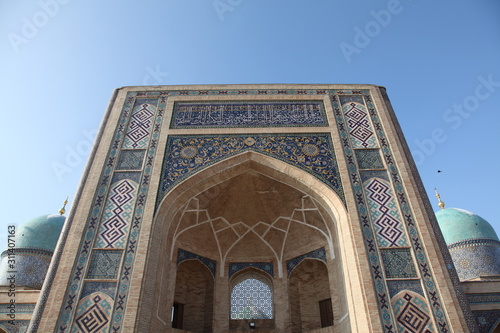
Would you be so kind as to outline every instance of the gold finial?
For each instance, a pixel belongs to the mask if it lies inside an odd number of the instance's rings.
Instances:
[[[435,188],[436,198],[437,196],[438,201],[438,205],[441,209],[445,209],[445,204],[441,199],[441,197],[437,190],[437,188]]]
[[[65,207],[68,202],[68,200],[69,196],[68,195],[63,204],[63,207],[59,210],[59,214],[62,215],[66,212]]]

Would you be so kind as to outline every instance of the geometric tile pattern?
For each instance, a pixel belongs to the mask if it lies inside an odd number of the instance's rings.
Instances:
[[[219,101],[215,102],[175,102],[174,107],[171,124],[171,128],[199,128],[222,127],[267,127],[290,126],[326,126],[328,125],[322,101]]]
[[[117,277],[121,261],[123,250],[98,250],[94,249],[92,253],[86,279],[116,279]]]
[[[403,225],[397,208],[397,204],[393,196],[391,188],[388,182],[377,178],[373,178],[364,184],[366,194],[370,208],[370,214],[374,223],[375,230],[377,237],[378,245],[381,247],[398,247],[407,246],[407,242]]]
[[[157,203],[158,204],[170,189],[191,175],[219,161],[246,151],[255,151],[273,157],[300,168],[313,175],[331,188],[344,200],[342,186],[330,135],[326,134],[300,133],[302,134],[261,134],[229,135],[187,135],[169,136],[166,148],[159,189]]]
[[[164,119],[164,113],[168,96],[194,96],[207,95],[217,101],[220,95],[275,95],[280,97],[299,94],[315,99],[319,95],[329,95],[341,140],[339,144],[343,150],[351,184],[357,203],[357,211],[365,242],[366,253],[369,259],[381,322],[386,333],[394,332],[397,326],[396,318],[388,305],[388,290],[381,271],[382,266],[376,239],[369,217],[369,209],[365,202],[365,197],[353,148],[377,148],[380,142],[381,154],[384,158],[392,189],[408,233],[411,237],[411,245],[420,274],[425,295],[431,301],[429,313],[442,332],[449,331],[448,319],[443,311],[441,297],[438,291],[426,252],[421,247],[420,231],[416,228],[412,210],[407,201],[407,195],[402,183],[399,170],[394,161],[392,152],[368,90],[362,90],[268,89],[264,90],[214,89],[215,90],[163,91],[131,92],[126,97],[107,157],[107,163],[103,168],[82,239],[64,298],[64,302],[59,317],[56,330],[67,332],[83,312],[75,306],[74,301],[81,294],[84,284],[82,277],[90,260],[90,246],[95,243],[101,222],[101,215],[103,222],[106,198],[111,195],[110,189],[115,168],[121,148],[130,149],[146,149],[141,176],[138,185],[136,197],[140,198],[133,209],[129,235],[124,241],[125,250],[119,275],[115,302],[110,324],[114,332],[122,332],[124,313],[126,309],[130,284],[130,276],[134,266],[137,242],[140,234],[144,210],[144,203],[148,196],[149,180],[152,174],[152,162],[156,155],[161,126]],[[296,159],[301,162],[286,161],[309,172],[306,159],[311,156],[324,154],[318,146],[304,146],[302,152],[304,156]],[[132,111],[138,112],[144,108],[142,104],[149,104],[152,108],[145,107],[142,118],[132,117]],[[148,123],[147,111],[157,113]],[[38,316],[32,320],[35,329],[41,320]],[[245,144],[252,144],[252,140],[242,139]],[[99,297],[112,299],[103,292]],[[285,160],[284,156],[267,154]],[[150,133],[141,139],[140,133]],[[178,150],[186,148],[185,153],[190,152],[184,145]],[[320,176],[315,175],[328,185]],[[349,111],[346,116],[342,111]],[[198,160],[194,156],[193,163]],[[138,127],[137,133],[132,132]]]
[[[358,163],[359,169],[383,169],[385,168],[380,155],[379,149],[355,149],[356,159]]]
[[[23,253],[19,253],[16,248],[15,255],[15,265],[14,269],[10,269],[9,261],[13,257],[5,256],[3,257],[0,265],[0,284],[5,285],[10,285],[11,281],[9,279],[12,274],[15,275],[15,285],[20,286],[25,286],[39,290],[41,289],[51,260],[52,254],[46,251],[41,251],[26,249],[22,249]]]
[[[178,265],[184,261],[188,260],[192,260],[194,259],[198,260],[208,268],[211,272],[215,279],[216,273],[216,261],[207,258],[193,253],[182,249],[178,249],[177,264]]]
[[[360,171],[361,182],[363,183],[372,178],[379,178],[389,182],[389,179],[388,174],[386,170],[360,170],[359,173]]]
[[[288,275],[289,277],[294,268],[300,264],[303,260],[309,258],[323,260],[321,261],[327,262],[326,253],[324,248],[320,248],[318,249],[310,252],[299,256],[289,260],[286,262]]]
[[[84,298],[79,302],[76,314],[75,324],[71,332],[74,333],[101,333],[108,332],[112,309],[113,301],[110,297],[102,293],[96,292]]]
[[[360,171],[356,163],[354,149],[359,148],[377,148],[380,143],[381,154],[384,158],[385,164],[390,180],[391,197],[394,201],[397,211],[401,212],[403,219],[398,218],[405,226],[401,231],[406,229],[410,236],[407,240],[415,257],[416,263],[414,269],[418,269],[424,294],[431,300],[429,313],[442,332],[450,331],[447,317],[443,309],[441,297],[436,285],[435,278],[431,269],[427,254],[424,250],[420,236],[420,232],[417,228],[402,179],[386,134],[375,105],[369,92],[360,91],[362,97],[352,93],[346,92],[334,94],[330,97],[348,170],[350,177],[350,181],[357,203],[357,212],[371,269],[371,274],[375,288],[380,317],[385,333],[394,332],[396,325],[394,314],[387,305],[389,291],[385,282],[378,243],[381,238],[373,232],[375,227],[370,220],[370,212],[371,208],[365,199],[367,195],[360,180]],[[359,127],[365,127],[364,136],[354,135],[352,131]],[[369,183],[370,175],[365,175],[365,182]],[[390,104],[386,104],[390,113],[392,111]],[[440,247],[447,248],[443,241]],[[343,114],[351,110],[349,115]],[[467,304],[461,304],[465,308]]]
[[[272,277],[274,277],[273,264],[274,263],[268,262],[267,262],[245,263],[241,262],[242,263],[229,263],[229,272],[228,276],[230,279],[233,275],[239,271],[244,269],[250,267],[256,268],[263,271],[267,273]]]
[[[125,179],[112,186],[104,214],[103,222],[99,231],[99,235],[95,247],[98,248],[124,248],[126,239],[131,221],[134,206],[137,196],[137,184],[127,179]]]
[[[394,297],[395,295],[404,290],[409,290],[414,292],[422,296],[424,296],[420,280],[415,279],[413,280],[387,280],[386,282],[388,287],[390,298]]]
[[[455,265],[460,280],[465,280],[481,276],[494,275],[500,275],[500,242],[489,240],[475,240],[473,241],[469,240],[469,241],[453,244],[453,247],[450,247],[450,253]]]
[[[122,148],[136,149],[143,148],[147,148],[149,134],[152,126],[152,119],[155,113],[156,107],[153,105],[144,103],[138,105],[134,108],[124,143]]]
[[[138,170],[142,169],[143,159],[144,161],[145,150],[122,150],[120,154],[120,158],[118,160],[117,165],[115,170],[119,171]]]
[[[149,187],[149,179],[152,173],[152,164],[156,155],[161,126],[167,98],[160,92],[131,92],[126,96],[112,141],[106,157],[107,160],[103,167],[86,224],[82,239],[64,298],[64,305],[60,313],[56,330],[63,332],[70,330],[75,321],[77,308],[75,303],[82,291],[84,284],[83,276],[90,261],[92,244],[97,244],[98,233],[102,244],[107,244],[102,238],[102,223],[117,215],[113,211],[116,205],[109,198],[117,194],[112,191],[119,184],[126,180],[129,184],[133,184],[136,189],[133,196],[136,203],[126,207],[122,201],[118,204],[123,210],[119,216],[127,219],[128,224],[128,236],[122,238],[124,251],[116,291],[116,302],[112,311],[113,315],[110,319],[114,331],[121,332],[122,322],[126,308],[131,279],[130,275],[133,269],[137,248],[137,244],[140,233],[145,201],[147,200]],[[129,172],[121,172],[115,173],[115,167],[122,147],[128,149],[146,149],[142,170],[137,178],[137,172],[129,179],[122,177],[126,174],[133,175]],[[147,118],[143,123],[149,132],[148,137],[139,140],[140,136],[135,136],[134,129],[141,120],[137,113],[132,120],[132,110],[140,111],[142,104],[154,105],[155,115],[149,125]],[[35,328],[39,325],[40,317],[38,316],[32,320]],[[135,182],[130,179],[136,179],[140,182]]]
[[[385,274],[388,279],[395,278],[418,278],[415,268],[411,254],[409,248],[394,248],[392,249],[381,249],[381,256],[383,260]]]
[[[391,300],[395,315],[399,332],[410,333],[430,333],[434,332],[432,322],[428,310],[428,305],[423,297],[419,296],[419,295],[409,291],[403,291],[392,299]]]
[[[80,296],[80,299],[82,299],[93,293],[97,292],[101,292],[107,295],[113,299],[114,301],[115,297],[117,283],[115,282],[110,282],[96,281],[98,282],[90,281],[86,281],[82,290],[82,292]]]
[[[363,99],[361,96],[354,96],[350,98],[346,96],[341,96],[340,99],[345,116],[347,119],[347,123],[351,140],[352,140],[353,148],[377,148],[377,144]]]
[[[500,293],[488,293],[486,294],[468,294],[467,297],[469,301],[469,303],[500,303]]]
[[[473,314],[477,321],[479,328],[479,332],[482,333],[488,333],[492,332],[492,329],[495,328],[495,324],[498,324],[498,322],[500,318],[500,310],[482,310],[478,311],[472,311]]]

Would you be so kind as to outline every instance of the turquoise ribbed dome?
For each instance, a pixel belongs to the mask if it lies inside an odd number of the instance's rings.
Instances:
[[[65,216],[53,214],[55,215],[44,215],[33,219],[20,226],[16,231],[16,248],[24,248],[39,249],[53,252],[55,248],[61,231],[65,220]]]
[[[447,245],[458,242],[470,239],[491,239],[499,241],[499,239],[495,231],[487,221],[481,217],[466,210],[455,208],[449,208],[439,211],[435,214],[439,225]]]

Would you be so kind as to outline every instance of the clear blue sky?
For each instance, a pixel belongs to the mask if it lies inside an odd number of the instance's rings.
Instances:
[[[500,233],[499,201],[500,83],[500,2],[494,0],[472,1],[402,1],[250,0],[100,1],[52,0],[28,1],[0,0],[0,87],[2,124],[0,134],[2,141],[0,246],[5,247],[7,224],[21,224],[35,216],[57,212],[67,194],[72,202],[90,147],[91,137],[95,134],[114,88],[132,85],[155,84],[284,83],[367,83],[385,86],[418,165],[426,189],[434,204],[433,188],[438,187],[448,207],[460,207],[481,215]]]

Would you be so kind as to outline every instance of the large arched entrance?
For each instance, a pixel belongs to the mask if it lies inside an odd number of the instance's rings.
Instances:
[[[349,229],[347,216],[343,203],[328,187],[306,172],[269,157],[252,152],[247,152],[212,166],[186,180],[165,197],[158,210],[151,239],[142,298],[150,301],[141,303],[139,326],[155,332],[173,331],[172,326],[195,332],[233,332],[255,325],[262,332],[304,332],[325,327],[325,332],[350,331],[348,316],[350,300],[346,292],[346,261],[342,259],[342,252],[351,245],[348,237],[342,237],[342,230]],[[204,294],[196,298],[200,313],[190,316],[184,310],[182,315],[176,308],[184,306],[180,299],[193,278],[186,269],[189,262],[198,262],[192,268],[199,276],[197,286],[205,285],[206,291],[201,287],[191,292]],[[247,303],[239,310],[234,310],[234,290],[235,286],[244,299],[237,302]],[[308,300],[308,309],[297,315],[297,307],[301,297]],[[190,324],[195,316],[198,323],[204,324]],[[325,311],[331,318],[323,319]],[[268,314],[264,309],[273,309]]]

